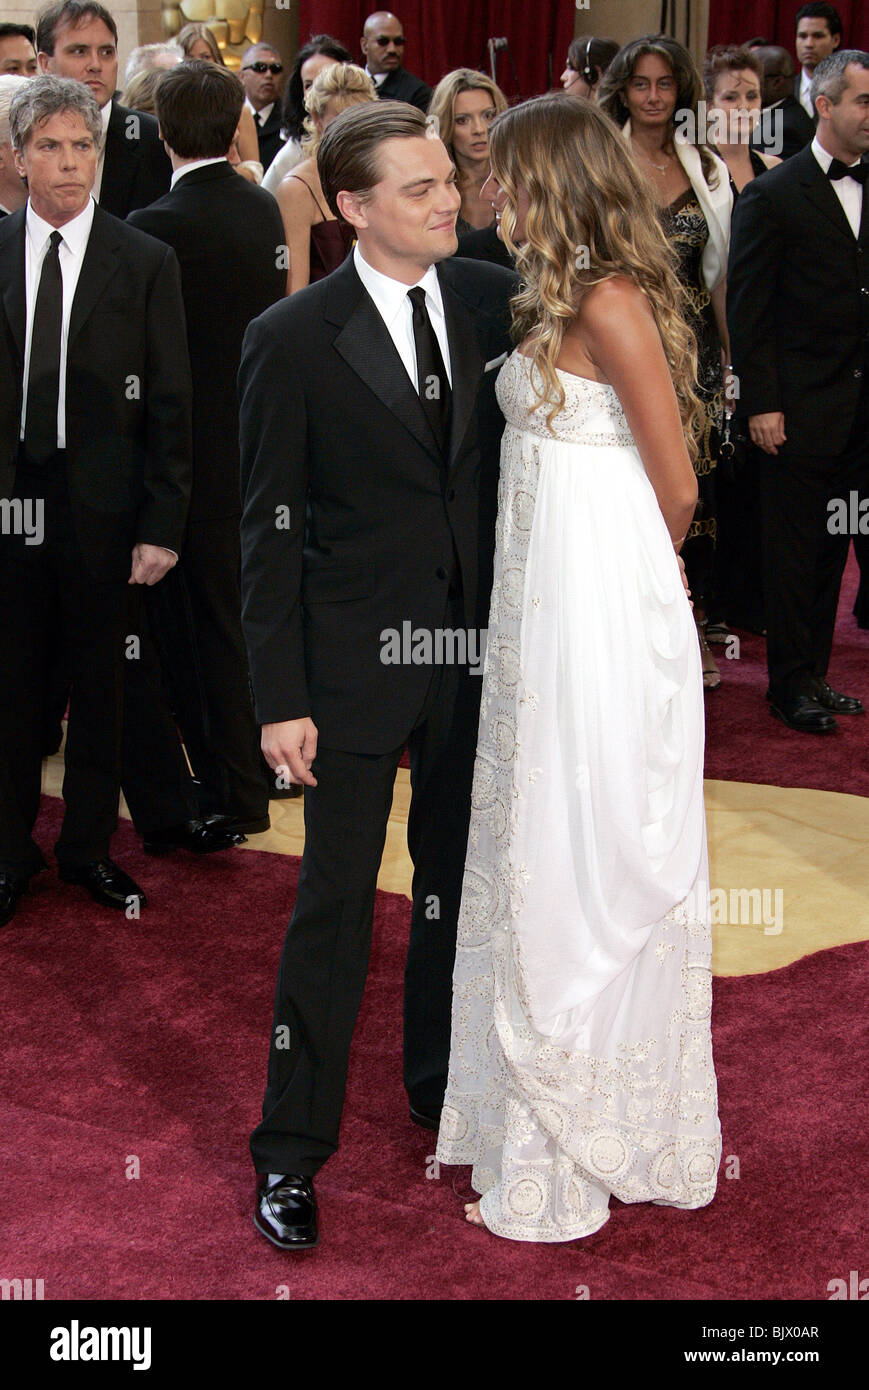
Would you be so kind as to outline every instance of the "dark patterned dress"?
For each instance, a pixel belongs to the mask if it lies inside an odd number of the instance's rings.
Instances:
[[[708,229],[705,217],[692,189],[688,189],[660,213],[664,231],[679,260],[678,275],[685,292],[684,314],[697,342],[697,392],[703,407],[704,421],[694,465],[699,494],[697,509],[681,553],[685,563],[695,602],[701,607],[709,589],[716,536],[715,477],[724,404],[720,344],[711,297],[703,279],[701,261],[708,239]]]

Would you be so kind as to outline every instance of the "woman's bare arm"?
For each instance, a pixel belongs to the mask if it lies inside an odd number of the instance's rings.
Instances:
[[[651,306],[642,291],[624,278],[616,278],[592,287],[583,298],[577,326],[587,352],[601,376],[615,388],[674,545],[680,547],[693,517],[699,491],[685,441],[679,408],[669,368]]]

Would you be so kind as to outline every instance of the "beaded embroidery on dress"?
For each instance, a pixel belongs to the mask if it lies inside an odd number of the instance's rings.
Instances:
[[[450,1070],[436,1154],[444,1164],[470,1164],[484,1222],[495,1233],[518,1240],[560,1242],[591,1234],[608,1218],[609,1197],[696,1209],[714,1197],[721,1147],[711,1043],[711,947],[703,786],[703,694],[695,625],[666,528],[614,388],[560,372],[567,400],[548,431],[546,406],[535,412],[529,360],[515,351],[502,368],[495,391],[507,422],[503,439],[494,578],[455,969]]]

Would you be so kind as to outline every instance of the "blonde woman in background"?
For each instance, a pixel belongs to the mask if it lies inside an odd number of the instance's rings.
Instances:
[[[698,495],[690,453],[699,420],[693,339],[680,311],[682,295],[651,192],[617,129],[596,105],[559,93],[526,102],[499,116],[491,130],[491,199],[523,284],[512,302],[515,350],[500,371],[495,391],[505,417],[493,586],[455,971],[451,1055],[437,1149],[440,1162],[473,1165],[472,1186],[483,1198],[466,1206],[467,1219],[511,1240],[561,1242],[589,1235],[607,1222],[610,1197],[691,1209],[709,1204],[715,1193],[721,1145],[710,1029],[711,947],[703,786],[704,721],[700,653],[678,558]]]
[[[479,196],[489,173],[488,130],[495,117],[507,108],[507,100],[500,88],[485,74],[464,67],[449,73],[439,82],[433,93],[428,115],[437,119],[437,129],[458,171],[457,184],[462,200],[455,233],[459,237],[470,231],[490,226],[493,221],[491,202]]]
[[[376,100],[376,89],[372,79],[362,68],[350,63],[331,63],[318,73],[305,97],[307,135],[301,144],[306,157],[279,184],[275,195],[282,214],[289,253],[288,294],[324,277],[343,262],[353,242],[354,234],[349,225],[336,218],[327,205],[318,174],[316,154],[321,137],[329,122],[350,106]]]
[[[231,152],[230,159],[237,171],[250,180],[259,184],[264,176],[259,156],[259,147],[253,115],[246,103],[242,109],[238,130],[233,146],[236,157]],[[214,33],[203,23],[188,23],[183,27],[174,41],[187,58],[214,62],[226,66]]]

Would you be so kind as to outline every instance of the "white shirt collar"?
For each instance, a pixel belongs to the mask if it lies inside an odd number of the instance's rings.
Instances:
[[[26,227],[34,251],[41,252],[54,230],[58,230],[64,243],[75,256],[81,256],[86,246],[93,220],[95,204],[93,197],[89,197],[87,204],[82,212],[61,227],[56,229],[35,212],[29,199],[26,206]]]
[[[170,189],[175,187],[176,183],[187,174],[197,169],[215,164],[228,162],[225,156],[219,157],[211,157],[193,161],[180,167],[173,171],[170,182]]]
[[[353,251],[355,267],[364,286],[378,308],[385,323],[389,327],[406,304],[408,291],[415,287],[394,279],[374,269],[365,259],[357,241]],[[443,304],[440,285],[434,263],[415,284],[423,287],[430,305],[439,315],[443,315]]]
[[[821,145],[816,134],[811,143],[811,149],[815,157],[825,174],[827,174],[834,157]],[[860,162],[859,158],[847,165],[847,167],[856,167]]]
[[[246,97],[245,103],[255,117],[259,117],[263,124],[266,123],[275,105],[275,101],[257,111]]]
[[[385,80],[388,75],[386,72],[377,73],[373,73],[366,67],[365,71],[372,79],[378,88]]]

